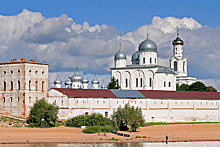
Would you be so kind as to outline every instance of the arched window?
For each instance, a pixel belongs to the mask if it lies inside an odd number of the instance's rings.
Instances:
[[[29,90],[31,90],[31,81],[29,81]]]
[[[171,82],[169,82],[169,87],[171,87]]]
[[[164,87],[166,87],[166,82],[164,80]]]
[[[12,102],[12,97],[10,97],[10,102]]]
[[[149,87],[153,86],[152,85],[152,79],[150,77],[149,82]]]
[[[152,58],[150,58],[150,65],[152,62]]]
[[[118,86],[119,84],[118,79],[117,78],[116,83]]]
[[[42,92],[44,89],[44,81],[42,81]]]
[[[144,86],[142,84],[142,78],[140,78],[140,87]]]
[[[125,87],[128,87],[128,79],[126,77],[125,83]]]
[[[3,103],[5,103],[5,97],[3,97]]]
[[[177,71],[177,62],[175,60],[174,65],[174,71]]]
[[[3,86],[5,91],[6,89],[6,82],[5,80],[3,84],[5,84]]]
[[[35,83],[35,89],[37,92],[37,88],[38,86],[37,87],[38,83],[37,80]]]
[[[138,87],[138,78],[136,78],[136,87]]]
[[[183,71],[185,71],[185,60],[183,63]]]
[[[11,80],[11,90],[13,90],[13,82]]]
[[[143,64],[145,64],[145,58],[143,58]]]
[[[156,57],[155,59],[155,65],[156,63]]]
[[[20,81],[18,81],[18,90],[20,90]]]

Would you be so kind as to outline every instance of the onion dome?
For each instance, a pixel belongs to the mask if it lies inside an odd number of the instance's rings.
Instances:
[[[147,37],[139,46],[139,51],[146,52],[157,52],[157,46],[154,42],[149,39],[148,35],[147,33]]]
[[[89,83],[89,81],[86,77],[84,72],[84,77],[81,82],[84,83]]]
[[[95,75],[95,78],[90,82],[93,84],[99,84],[99,82],[96,77]]]
[[[121,51],[121,43],[120,45],[120,50],[115,54],[114,59],[116,60],[123,59],[127,59],[126,56],[126,54],[125,53]]]
[[[78,73],[78,67],[76,65],[76,72],[71,78],[71,82],[82,82],[80,81],[84,78]]]
[[[179,37],[179,29],[177,29],[177,38],[171,43],[174,45],[184,45],[183,39],[182,41]]]
[[[67,82],[66,80],[65,85],[72,85],[72,83],[70,77],[68,77]]]
[[[55,81],[54,80],[54,84],[61,84],[62,82],[59,78],[57,73],[57,77]]]
[[[139,61],[139,51],[135,51],[137,52],[133,53],[132,57],[132,61]]]

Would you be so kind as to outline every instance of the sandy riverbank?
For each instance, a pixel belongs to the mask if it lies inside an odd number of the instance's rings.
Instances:
[[[76,128],[70,128],[61,126],[56,128],[44,128],[46,129],[38,128],[26,128],[0,127],[0,143],[24,143],[28,140],[29,143],[87,143],[92,142],[90,143],[101,142],[117,142],[115,141],[108,141],[105,139],[111,139],[112,137],[120,139],[119,143],[120,142],[160,142],[165,141],[165,134],[167,133],[169,137],[169,141],[177,141],[175,142],[182,141],[220,141],[220,123],[216,124],[189,124],[167,125],[158,125],[146,127],[141,127],[139,132],[125,132],[131,135],[131,138],[123,137],[110,133],[106,133],[107,136],[103,136],[96,134],[86,134],[82,133],[82,129]],[[135,138],[135,136],[146,136],[149,138]]]

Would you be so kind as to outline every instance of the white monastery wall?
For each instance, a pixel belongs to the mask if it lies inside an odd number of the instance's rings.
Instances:
[[[69,98],[65,95],[53,89],[49,93],[50,97],[49,98],[49,103],[55,103],[60,107],[59,114],[59,119],[66,119],[74,117],[80,115],[95,113],[99,113],[105,116],[110,117],[113,113],[119,106],[123,107],[127,102],[131,106],[137,107],[141,107],[146,122],[175,122],[206,121],[220,121],[220,108],[219,106],[220,100],[215,100],[183,99],[165,99],[143,98]]]

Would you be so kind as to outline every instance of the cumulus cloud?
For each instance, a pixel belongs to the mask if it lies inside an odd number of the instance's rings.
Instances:
[[[68,16],[64,14],[59,17],[54,17],[42,20],[41,22],[37,23],[32,26],[29,26],[28,28],[22,36],[21,39],[22,39],[30,43],[44,44],[49,43],[56,41],[65,41],[70,38],[74,38],[78,35],[75,30],[71,30],[71,27],[73,23],[72,19],[68,19]]]
[[[220,57],[220,47],[219,43],[220,33],[220,27],[216,28],[211,28],[208,26],[203,26],[194,19],[192,18],[179,18],[171,17],[161,18],[156,16],[152,19],[151,24],[148,24],[141,26],[136,30],[122,34],[117,34],[117,28],[114,26],[109,26],[105,24],[90,26],[89,22],[85,22],[82,24],[78,24],[71,18],[64,14],[58,17],[46,18],[39,12],[32,12],[25,9],[19,14],[14,16],[4,16],[0,15],[0,51],[1,55],[0,62],[9,61],[14,58],[19,58],[24,57],[28,59],[35,58],[39,61],[43,61],[50,64],[50,73],[58,72],[61,73],[67,77],[66,73],[74,74],[75,66],[78,65],[81,71],[85,71],[89,74],[94,75],[95,72],[99,75],[111,75],[109,68],[113,66],[113,56],[120,48],[119,44],[122,43],[122,51],[126,53],[128,60],[127,62],[129,65],[131,56],[138,48],[138,43],[141,43],[146,37],[148,27],[149,38],[157,44],[158,48],[158,63],[169,67],[169,58],[173,55],[172,42],[176,37],[176,29],[180,28],[180,37],[184,42],[184,56],[188,58],[188,75],[197,77],[200,79],[217,79],[216,84],[219,78]]]
[[[173,17],[170,17],[162,18],[155,16],[152,20],[150,25],[151,25],[152,28],[160,29],[161,30],[165,33],[175,33],[177,28],[186,28],[192,30],[197,29],[202,27],[202,25],[197,22],[197,21],[192,18],[189,18],[185,17],[181,19]]]

